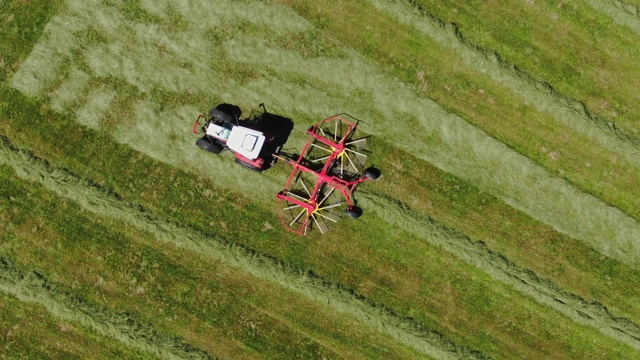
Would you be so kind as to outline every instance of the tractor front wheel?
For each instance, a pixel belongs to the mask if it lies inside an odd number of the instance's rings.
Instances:
[[[201,138],[200,138],[196,141],[196,145],[202,149],[206,150],[215,154],[219,154],[223,149],[223,147],[217,143],[213,141],[206,136],[205,136]]]

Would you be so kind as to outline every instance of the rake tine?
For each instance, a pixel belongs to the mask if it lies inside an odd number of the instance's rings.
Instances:
[[[324,215],[320,213],[317,214],[321,216],[322,216],[322,217],[335,223],[337,223],[337,219],[334,219]]]
[[[301,205],[295,204],[294,205],[286,207],[287,208],[283,208],[283,211],[289,210],[293,209],[297,207],[301,207],[299,206]]]
[[[305,190],[311,199],[311,194],[310,192],[304,183],[304,182],[301,178],[300,180],[299,178],[300,182]]]
[[[325,233],[321,226],[319,224],[316,218],[313,215],[311,216],[313,220],[320,231],[322,235],[323,234]]]
[[[293,225],[303,214],[306,210],[307,209],[303,209],[294,219],[289,225],[290,227],[293,226]]]
[[[318,203],[321,204],[333,193],[334,190],[335,192],[335,188],[332,187],[330,191],[329,190],[328,194]]]

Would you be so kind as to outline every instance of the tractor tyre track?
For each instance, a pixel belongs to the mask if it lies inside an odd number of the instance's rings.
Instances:
[[[359,201],[378,216],[396,225],[436,246],[442,247],[464,261],[484,271],[494,279],[511,286],[520,292],[557,311],[579,324],[592,327],[607,335],[636,349],[640,349],[640,326],[628,318],[615,316],[600,302],[589,302],[580,297],[565,290],[548,280],[540,277],[530,270],[522,268],[500,254],[490,250],[484,242],[475,240],[453,229],[445,227],[429,217],[412,212],[406,205],[392,198],[363,191],[359,193]]]
[[[139,229],[153,234],[158,241],[171,244],[215,258],[227,264],[245,271],[261,279],[273,282],[319,303],[323,303],[339,312],[346,313],[377,330],[418,351],[432,357],[446,359],[488,359],[484,354],[453,343],[437,332],[427,329],[410,318],[406,318],[379,304],[373,303],[357,293],[338,284],[326,281],[311,272],[299,269],[248,248],[230,242],[216,235],[202,233],[156,217],[137,205],[121,200],[118,195],[92,182],[82,178],[64,169],[58,168],[24,151],[16,148],[3,136],[0,145],[0,165],[9,165],[21,179],[42,184],[46,188],[60,196],[74,201],[87,210],[102,216],[129,223]]]
[[[34,303],[44,306],[51,314],[65,321],[73,322],[94,330],[102,335],[111,337],[131,348],[142,351],[157,357],[171,359],[214,359],[209,354],[186,343],[181,339],[176,337],[158,333],[153,327],[139,323],[127,313],[115,313],[107,309],[88,302],[62,290],[47,281],[42,275],[35,271],[24,273],[12,265],[8,260],[0,256],[0,291],[16,296],[20,301]]]
[[[444,47],[455,51],[466,64],[482,73],[487,74],[497,82],[507,87],[541,112],[549,113],[560,123],[576,131],[597,141],[601,146],[622,156],[635,166],[640,168],[640,138],[622,130],[614,123],[591,113],[583,102],[569,97],[555,90],[551,84],[535,78],[502,58],[497,52],[483,48],[466,38],[455,25],[446,23],[434,16],[418,2],[414,0],[369,0],[376,8],[387,13],[403,24],[415,28]],[[591,4],[598,0],[589,0]]]

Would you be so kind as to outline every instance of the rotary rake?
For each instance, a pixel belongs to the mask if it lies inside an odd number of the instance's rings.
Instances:
[[[380,171],[374,168],[365,168],[368,151],[366,146],[367,138],[359,136],[357,124],[337,115],[319,122],[307,130],[309,137],[300,155],[295,159],[285,159],[293,168],[283,191],[277,194],[278,202],[278,210],[283,224],[287,229],[305,236],[311,229],[317,229],[323,234],[331,229],[331,224],[336,223],[341,215],[340,209],[346,205],[343,213],[352,218],[357,218],[362,214],[362,210],[356,206],[352,196],[357,185],[367,180],[376,180],[380,175]]]

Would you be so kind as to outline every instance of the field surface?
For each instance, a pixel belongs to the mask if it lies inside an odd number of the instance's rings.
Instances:
[[[512,1],[351,0],[335,1],[272,0],[53,0],[0,0],[0,358],[106,359],[121,358],[253,359],[640,359],[640,102],[640,0]],[[379,180],[362,183],[353,196],[365,213],[357,221],[343,216],[326,235],[314,230],[304,238],[282,228],[274,195],[282,190],[291,169],[282,161],[259,175],[237,165],[228,151],[217,156],[198,149],[190,129],[199,114],[222,102],[240,106],[245,117],[262,102],[269,113],[294,124],[283,151],[300,152],[310,125],[341,112],[358,119],[369,144],[368,162],[383,171]]]

